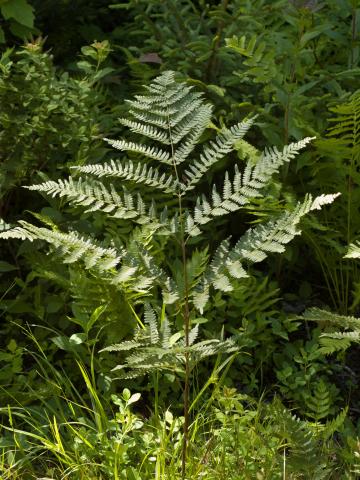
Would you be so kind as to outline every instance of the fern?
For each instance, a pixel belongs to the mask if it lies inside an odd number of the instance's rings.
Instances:
[[[119,162],[111,161],[110,163],[102,165],[91,165],[80,167],[73,167],[76,171],[87,174],[90,174],[100,178],[105,177],[121,178],[121,179],[139,184],[143,184],[174,195],[177,193],[178,183],[173,176],[162,173],[157,169],[138,163],[136,164],[129,160],[123,165]],[[153,152],[153,149],[144,148],[144,151]]]
[[[315,434],[309,426],[307,422],[303,421],[286,409],[280,404],[275,404],[270,411],[274,421],[277,422],[279,435],[284,439],[284,448],[286,448],[286,469],[288,473],[294,471],[298,473],[302,472],[305,478],[314,479],[320,479],[325,477],[324,466],[317,444],[317,439]]]
[[[232,290],[230,278],[240,279],[248,276],[244,267],[246,263],[255,263],[263,261],[270,253],[281,253],[285,251],[285,245],[291,241],[295,236],[301,233],[298,226],[303,216],[312,211],[319,209],[324,205],[330,203],[335,199],[337,195],[323,195],[318,197],[313,200],[309,194],[303,203],[299,203],[293,212],[285,212],[277,221],[271,221],[264,225],[260,225],[248,230],[244,236],[231,249],[229,239],[222,242],[218,248],[205,274],[201,287],[194,294],[194,302],[198,309],[202,312],[209,296],[209,286],[211,285],[215,288],[226,292]]]
[[[62,256],[67,263],[79,262],[101,281],[116,287],[135,305],[145,303],[145,330],[137,332],[135,340],[107,348],[111,350],[127,352],[125,363],[117,368],[122,376],[137,375],[161,368],[189,374],[189,368],[208,356],[231,351],[235,348],[233,340],[210,340],[194,342],[199,332],[191,326],[191,316],[196,314],[195,309],[202,312],[212,289],[231,291],[233,282],[247,277],[247,265],[263,261],[270,254],[284,252],[286,246],[300,231],[299,224],[305,215],[333,201],[337,195],[322,195],[314,199],[310,195],[279,217],[249,229],[241,239],[224,239],[217,247],[213,255],[209,254],[206,243],[196,250],[192,250],[189,239],[204,233],[204,226],[242,208],[263,195],[272,178],[282,166],[294,158],[312,139],[306,138],[281,149],[269,148],[258,155],[246,144],[251,153],[249,162],[240,166],[235,163],[231,171],[226,171],[221,188],[212,185],[210,195],[196,193],[196,189],[213,166],[235,149],[256,119],[247,119],[233,126],[221,128],[211,141],[203,144],[204,133],[211,122],[212,109],[192,87],[176,81],[174,72],[164,72],[147,87],[145,93],[128,102],[129,117],[119,120],[129,131],[129,138],[117,140],[104,139],[108,144],[124,153],[122,159],[112,159],[106,163],[74,167],[72,171],[85,177],[45,182],[27,188],[55,197],[59,197],[88,212],[100,212],[115,224],[115,229],[101,239],[89,238],[72,231],[62,233],[50,222],[47,227],[40,227],[21,221],[13,227],[5,226],[0,230],[0,238],[15,238],[45,241]],[[170,318],[156,318],[156,302],[163,302],[165,311],[172,316],[183,315],[184,331],[172,334]],[[129,233],[122,243],[116,235],[117,220],[129,224]],[[154,201],[154,189],[160,192],[161,202]],[[176,260],[180,243],[180,261]],[[112,179],[110,184],[104,183],[107,177]],[[175,254],[175,260],[167,259]],[[201,237],[196,240],[201,245]],[[161,291],[162,299],[157,298]]]
[[[116,218],[133,219],[140,223],[150,223],[154,215],[154,210],[151,206],[147,208],[146,204],[139,193],[135,196],[131,194],[123,186],[123,192],[120,196],[112,184],[108,190],[101,182],[85,181],[81,178],[74,180],[71,176],[68,180],[48,181],[44,183],[27,187],[28,189],[43,192],[54,197],[65,197],[70,200],[72,204],[80,206],[86,207],[85,212],[101,211],[107,213]]]
[[[166,317],[158,318],[153,308],[147,302],[144,307],[144,317],[145,329],[138,328],[133,341],[126,341],[104,348],[102,352],[127,352],[125,362],[114,367],[113,371],[117,372],[117,378],[133,378],[159,370],[169,371],[173,373],[183,374],[186,355],[190,357],[191,369],[195,368],[198,363],[205,358],[217,354],[229,353],[238,350],[236,344],[231,338],[225,341],[215,340],[211,340],[196,342],[198,335],[198,324],[191,330],[189,336],[189,346],[185,347],[184,334],[173,333],[168,320]],[[127,354],[132,351],[133,353]]]
[[[353,317],[338,314],[316,308],[313,308],[306,311],[302,317],[304,319],[308,321],[314,321],[323,325],[328,330],[320,335],[320,350],[323,354],[328,355],[347,350],[353,342],[360,343],[360,319]],[[340,326],[344,331],[336,331]]]
[[[348,409],[348,407],[345,407],[336,417],[332,419],[327,421],[321,432],[321,435],[322,439],[327,440],[342,428],[345,421],[347,417]]]
[[[351,285],[359,280],[359,271],[355,265],[348,261],[341,259],[344,255],[344,244],[351,245],[345,258],[359,258],[358,247],[355,241],[359,233],[358,213],[355,206],[359,204],[360,198],[360,185],[358,172],[360,163],[360,90],[335,107],[330,109],[333,115],[330,119],[331,125],[326,138],[315,141],[322,160],[314,163],[315,183],[323,189],[329,189],[341,192],[342,196],[340,201],[336,203],[332,215],[323,217],[321,223],[314,226],[319,232],[314,239],[310,233],[310,238],[323,273],[329,293],[336,310],[344,314],[349,313],[351,294]]]
[[[105,248],[94,243],[91,239],[87,239],[74,232],[64,233],[41,227],[37,227],[25,221],[20,221],[18,226],[1,233],[1,238],[18,238],[24,240],[26,239],[31,241],[38,240],[44,240],[60,251],[65,263],[72,263],[81,260],[85,263],[85,268],[96,268],[101,272],[112,269],[118,265],[125,253],[125,250],[119,251],[114,248]]]
[[[357,243],[350,244],[348,248],[348,250],[344,258],[356,259],[360,258],[360,242],[355,242]]]
[[[332,413],[333,408],[333,404],[330,391],[329,391],[327,386],[321,379],[316,385],[313,393],[311,396],[305,397],[305,402],[308,409],[307,416],[314,419],[316,422],[327,417]]]

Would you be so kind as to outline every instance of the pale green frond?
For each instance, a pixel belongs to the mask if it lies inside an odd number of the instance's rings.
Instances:
[[[143,184],[177,196],[177,180],[171,175],[164,173],[162,173],[156,168],[139,163],[135,163],[131,161],[123,162],[111,160],[109,163],[101,164],[95,164],[77,167],[73,167],[76,171],[87,174],[90,174],[100,178],[103,177],[115,177],[138,184]]]
[[[265,259],[269,253],[282,253],[285,249],[285,245],[291,241],[295,236],[301,233],[298,226],[303,216],[310,211],[313,203],[312,196],[307,196],[303,203],[298,203],[297,207],[291,212],[286,212],[277,220],[258,225],[248,230],[245,234],[236,244],[232,250],[228,260],[233,261],[245,260],[254,263],[259,262]]]
[[[148,327],[150,332],[150,343],[154,345],[158,343],[160,338],[157,326],[157,318],[155,313],[153,309],[149,303],[145,303],[144,308],[144,317],[145,323]]]
[[[159,88],[155,94],[141,95],[136,95],[133,97],[137,100],[129,100],[128,102],[132,107],[141,108],[154,106],[157,108],[161,107],[166,108],[175,105],[182,100],[187,97],[192,89],[192,86],[187,86],[184,84],[177,83],[174,78],[172,81],[163,86],[163,88]],[[200,93],[196,93],[195,96],[200,96]],[[154,83],[156,83],[156,79]]]
[[[311,210],[321,210],[322,206],[330,204],[339,196],[342,194],[338,192],[339,193],[333,194],[323,194],[315,198],[311,207]]]
[[[136,348],[142,345],[138,342],[133,340],[128,340],[130,341],[123,341],[122,343],[118,344],[111,345],[100,350],[99,352],[110,351],[108,352],[128,351]]]
[[[211,119],[212,107],[204,102],[202,98],[202,93],[192,91],[193,87],[177,83],[173,75],[167,76],[162,74],[146,89],[151,93],[135,96],[135,100],[128,101],[130,107],[130,113],[136,120],[120,119],[121,123],[125,124],[135,133],[141,134],[166,145],[171,144],[174,151],[170,162],[168,156],[155,153],[150,158],[169,164],[179,164],[185,161],[194,148],[205,129],[209,124]],[[124,150],[136,151],[145,155],[144,147],[138,144],[134,145],[130,142],[114,143],[113,146]],[[167,78],[166,82],[162,85],[162,78]]]
[[[187,159],[194,149],[198,142],[201,136],[210,122],[212,108],[208,105],[204,105],[199,108],[195,116],[196,116],[197,120],[196,127],[191,130],[190,131],[182,143],[178,144],[175,149],[172,158],[173,164],[179,165],[187,160]]]
[[[238,210],[251,201],[251,199],[262,196],[261,190],[266,187],[272,176],[279,168],[283,163],[288,161],[294,157],[299,151],[307,145],[311,138],[305,138],[304,140],[288,145],[280,152],[275,148],[268,150],[264,154],[254,166],[249,161],[242,174],[236,165],[233,181],[230,181],[228,172],[225,173],[225,177],[221,194],[213,185],[211,199],[202,196],[197,198],[196,204],[192,216],[192,220],[187,220],[192,227],[186,231],[194,237],[196,234],[194,229],[198,226],[203,225],[211,221],[216,217],[222,216]],[[322,195],[316,198],[311,206],[310,210],[320,209],[322,205],[330,203],[339,195]],[[242,127],[246,130],[247,127]]]
[[[356,259],[360,258],[360,242],[358,241],[349,245],[347,253],[344,257],[345,258],[349,258]]]
[[[202,282],[193,290],[191,296],[192,302],[195,308],[202,314],[210,296],[210,284],[204,277],[202,281]]]
[[[196,324],[194,328],[189,332],[189,345],[193,345],[199,334],[199,324]]]
[[[302,217],[320,205],[329,203],[335,198],[326,197],[316,198],[314,201],[309,194],[303,202],[298,204],[292,212],[286,212],[276,220],[268,222],[264,224],[260,224],[248,230],[231,249],[229,239],[224,240],[218,247],[205,275],[207,284],[225,292],[232,290],[232,286],[229,280],[232,277],[237,279],[244,278],[248,275],[244,268],[244,263],[255,263],[263,261],[270,253],[282,253],[285,249],[285,245],[289,243],[295,236],[301,233],[298,227]]]
[[[171,140],[174,145],[178,144],[184,137],[190,133],[193,133],[192,142],[195,147],[195,144],[202,134],[204,130],[209,124],[211,120],[212,108],[209,104],[202,104],[204,103],[199,101],[199,106],[194,105],[194,103],[190,98],[188,105],[184,105],[184,110],[179,112],[178,117],[180,117],[179,121],[171,125]],[[178,157],[180,153],[175,150],[176,157]],[[191,140],[188,138],[187,143]]]
[[[138,153],[147,157],[169,165],[173,164],[171,161],[170,154],[166,151],[161,149],[153,146],[151,147],[145,145],[123,140],[115,140],[104,138],[105,141],[115,148],[122,151],[128,151]]]
[[[153,125],[160,128],[168,130],[169,128],[168,118],[167,117],[163,118],[156,115],[150,112],[146,111],[138,111],[135,109],[130,109],[129,112],[134,118],[148,125]]]
[[[161,130],[154,126],[141,123],[137,122],[124,118],[120,118],[119,121],[122,124],[128,127],[132,132],[140,134],[152,139],[160,142],[167,145],[171,144],[171,140],[167,131]],[[119,148],[113,144],[114,147],[122,150],[126,150],[123,148]],[[112,143],[107,140],[110,144]]]
[[[30,190],[40,191],[52,196],[66,197],[71,204],[86,207],[86,212],[99,211],[106,213],[115,218],[132,219],[141,223],[149,222],[154,220],[153,209],[150,213],[150,206],[148,209],[140,194],[132,195],[123,187],[123,191],[122,196],[118,194],[114,186],[111,184],[108,190],[101,182],[85,180],[81,178],[74,180],[71,176],[68,180],[48,181],[41,184],[24,187]]]
[[[347,340],[352,343],[352,342],[359,343],[360,339],[360,331],[351,331],[349,332],[340,332],[324,333],[323,336],[328,338],[337,339],[342,339]]]
[[[204,149],[200,156],[200,159],[194,162],[185,170],[184,174],[186,178],[184,192],[190,191],[195,187],[202,177],[209,169],[213,165],[223,158],[228,153],[233,150],[236,142],[242,138],[253,124],[255,119],[253,118],[246,121],[241,122],[229,129],[225,129],[207,146]]]
[[[360,332],[360,319],[352,316],[348,316],[342,315],[322,309],[316,308],[315,307],[306,310],[303,314],[301,318],[307,321],[314,321],[323,325],[333,326],[337,326],[343,328],[358,328]]]
[[[86,269],[95,268],[101,272],[113,269],[119,264],[126,251],[119,251],[114,248],[105,248],[98,245],[90,238],[85,238],[74,232],[65,233],[48,229],[43,227],[38,227],[24,221],[20,221],[19,225],[8,231],[0,234],[0,238],[16,238],[27,239],[31,241],[42,240],[48,243],[59,251],[60,254],[63,258],[65,263],[73,263],[82,260]]]
[[[177,290],[175,282],[169,277],[162,282],[162,296],[164,304],[169,305],[173,304],[175,302],[179,299],[179,293]]]
[[[0,233],[2,232],[6,232],[6,231],[11,229],[12,227],[13,229],[13,226],[9,224],[7,224],[4,220],[0,218]]]
[[[360,343],[360,319],[352,316],[346,316],[318,308],[312,308],[305,311],[301,318],[307,321],[314,321],[322,325],[324,329],[329,329],[329,331],[324,331],[320,336],[320,352],[326,355],[328,355],[347,350],[353,342]],[[338,328],[343,331],[334,331],[334,328]]]
[[[351,345],[352,339],[344,337],[340,338],[334,338],[330,335],[322,335],[319,340],[320,344],[319,353],[326,355],[331,355],[339,352],[346,351]]]

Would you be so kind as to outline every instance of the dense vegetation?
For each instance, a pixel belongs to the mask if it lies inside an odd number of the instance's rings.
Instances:
[[[0,352],[0,479],[97,479],[355,479],[360,477],[360,390],[358,361],[360,337],[360,89],[360,5],[358,0],[219,0],[130,0],[119,4],[108,0],[67,1],[7,0],[0,4],[0,242],[0,330],[3,339]]]

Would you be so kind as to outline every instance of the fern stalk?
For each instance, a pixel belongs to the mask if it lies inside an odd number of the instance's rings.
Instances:
[[[190,405],[190,364],[189,351],[188,351],[190,344],[189,338],[190,330],[190,317],[189,294],[189,285],[187,269],[187,259],[185,234],[184,215],[182,201],[182,193],[180,189],[178,189],[178,198],[180,233],[180,243],[182,260],[184,287],[183,326],[184,324],[185,342],[185,366],[184,401],[183,409],[184,417],[183,439],[182,452],[182,478],[185,479],[186,471],[187,455],[189,440],[189,421],[190,413],[189,409]],[[170,118],[169,109],[167,106],[167,118],[169,135],[172,161],[175,175],[179,186],[180,182],[177,166],[175,159],[175,155]]]

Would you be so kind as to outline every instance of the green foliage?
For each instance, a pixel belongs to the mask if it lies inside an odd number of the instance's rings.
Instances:
[[[230,128],[223,127],[215,138],[203,147],[196,161],[195,153],[206,128],[210,124],[211,108],[186,84],[176,82],[174,72],[165,72],[147,88],[147,93],[128,102],[130,113],[137,121],[120,120],[131,132],[151,140],[150,144],[126,139],[118,141],[106,140],[117,149],[128,153],[129,158],[108,163],[73,167],[75,173],[91,175],[98,179],[95,183],[84,180],[52,181],[29,187],[54,196],[65,196],[72,205],[84,207],[90,213],[101,211],[108,220],[127,222],[132,226],[128,237],[123,244],[120,238],[104,235],[102,240],[85,236],[74,231],[61,232],[53,221],[41,215],[35,215],[47,227],[39,227],[23,220],[10,229],[5,226],[0,236],[5,239],[12,238],[45,241],[61,256],[65,264],[83,265],[85,278],[95,277],[100,284],[113,286],[129,304],[139,325],[139,331],[134,340],[118,343],[104,350],[127,353],[125,362],[114,369],[122,371],[119,377],[127,378],[161,369],[184,373],[185,392],[189,392],[190,375],[199,361],[207,357],[233,351],[237,348],[232,341],[212,339],[196,342],[198,327],[191,328],[196,310],[202,313],[208,301],[211,289],[229,292],[235,287],[231,284],[249,276],[245,269],[248,264],[262,262],[269,254],[285,252],[285,245],[300,233],[299,224],[304,215],[332,202],[338,195],[320,195],[314,199],[309,195],[292,210],[286,210],[279,217],[253,227],[231,246],[230,239],[223,239],[210,256],[205,245],[190,255],[191,248],[185,244],[204,239],[204,226],[240,209],[266,194],[265,188],[282,165],[294,157],[311,139],[306,139],[286,147],[281,151],[275,148],[265,150],[255,164],[249,160],[242,172],[237,165],[232,181],[227,170],[219,188],[214,182],[210,195],[202,194],[194,197],[192,192],[202,181],[205,174],[234,148],[234,144],[242,139],[254,120],[244,121]],[[87,339],[89,329],[83,333],[54,337],[53,341],[58,348],[76,354]],[[156,253],[157,242],[162,240],[165,251],[177,252],[182,273],[173,275],[173,269],[166,256],[160,257]],[[167,204],[160,212],[154,200],[146,207],[148,187],[159,189]],[[189,429],[189,393],[185,393],[183,458],[186,458]],[[106,187],[106,177],[124,180],[137,197],[125,191],[121,198],[117,193],[115,183]],[[146,329],[136,310],[143,304]],[[163,304],[159,322],[155,311],[160,308],[159,289]],[[176,325],[180,330],[173,334],[170,325]],[[106,311],[106,305],[98,304],[102,311]]]
[[[125,249],[113,242],[112,246],[105,247],[74,232],[60,233],[54,225],[52,229],[35,226],[23,220],[14,228],[1,233],[2,238],[41,239],[48,242],[59,251],[67,264],[82,260],[86,269],[96,272],[105,280],[125,291],[134,291],[148,294],[155,282],[161,287],[166,303],[170,304],[180,297],[174,282],[152,256],[150,248],[152,239],[156,234],[167,235],[170,239],[180,231],[190,238],[200,236],[205,224],[231,212],[238,210],[250,202],[252,198],[261,197],[264,188],[281,165],[291,159],[308,143],[309,138],[284,148],[283,152],[273,149],[266,150],[254,166],[249,162],[242,174],[236,167],[233,182],[226,171],[220,195],[214,183],[210,197],[202,195],[187,205],[187,194],[200,180],[206,171],[228,153],[234,143],[243,136],[251,125],[252,121],[243,122],[228,129],[224,128],[200,156],[200,161],[188,159],[210,120],[210,108],[205,104],[199,104],[200,96],[185,85],[176,83],[172,72],[166,72],[149,87],[147,95],[137,96],[135,101],[129,101],[130,111],[138,120],[137,124],[130,123],[130,130],[157,141],[162,147],[152,147],[126,140],[110,142],[116,148],[140,155],[136,161],[130,160],[123,161],[121,165],[113,160],[108,164],[74,167],[76,172],[90,174],[99,178],[106,176],[123,179],[140,192],[147,186],[157,187],[169,196],[178,196],[181,207],[167,207],[158,217],[155,204],[150,208],[148,217],[143,218],[147,210],[141,197],[137,198],[137,210],[131,195],[120,199],[113,186],[109,192],[104,185],[70,180],[65,184],[61,179],[58,184],[52,182],[30,187],[54,195],[66,195],[72,204],[91,206],[91,211],[100,210],[117,218],[129,208],[131,221],[135,211],[145,226],[134,232],[132,239]],[[201,269],[192,289],[184,294],[191,298],[195,307],[202,312],[208,298],[210,286],[225,292],[231,290],[230,278],[240,279],[248,276],[243,265],[264,260],[269,253],[284,252],[284,245],[300,232],[297,226],[305,214],[333,201],[336,195],[322,195],[313,200],[310,195],[291,212],[286,212],[276,219],[250,229],[232,248],[228,239],[223,240],[217,248],[212,259],[205,268]],[[173,165],[174,173],[169,173],[142,162],[142,158],[155,160],[167,166]],[[200,117],[200,123],[194,124],[194,107]]]
[[[314,230],[308,234],[317,259],[321,267],[329,293],[335,307],[344,314],[348,313],[350,306],[353,310],[358,305],[355,297],[352,307],[350,303],[351,298],[350,291],[351,287],[359,282],[357,269],[351,261],[343,259],[346,249],[345,245],[349,245],[356,240],[359,227],[356,214],[359,203],[359,180],[358,176],[360,144],[359,129],[359,118],[360,94],[356,93],[335,107],[331,108],[334,116],[331,120],[333,126],[328,130],[327,138],[316,141],[320,157],[319,161],[311,167],[315,178],[312,182],[316,188],[335,188],[342,194],[334,210],[334,216],[320,217],[321,225],[313,223]],[[356,246],[351,249],[352,254],[348,254],[345,258],[355,258]]]
[[[7,242],[0,262],[1,304],[0,398],[3,405],[0,438],[0,476],[6,478],[151,478],[184,478],[180,452],[189,435],[187,478],[317,478],[356,478],[359,468],[356,392],[349,395],[348,377],[356,369],[355,350],[348,348],[358,341],[358,319],[312,309],[303,316],[320,324],[312,333],[288,312],[300,312],[314,304],[333,303],[338,312],[357,315],[359,299],[357,256],[358,93],[352,94],[359,72],[359,10],[356,0],[319,2],[276,0],[206,2],[185,0],[110,2],[106,0],[67,2],[9,0],[0,6],[7,42],[36,33],[41,30],[54,57],[42,51],[42,41],[31,41],[21,51],[7,50],[0,61],[1,143],[0,195],[1,237],[16,237],[16,242]],[[190,374],[190,422],[179,416]],[[30,355],[24,325],[31,322],[39,354]],[[335,198],[323,191],[343,193],[331,209],[316,220],[313,212]],[[110,136],[121,129],[121,140],[105,139],[118,155],[98,141],[104,131]],[[259,395],[265,390],[266,400],[260,403],[237,391]],[[187,83],[178,84],[169,69],[180,70]],[[334,116],[327,138],[321,138],[329,123],[328,104]],[[130,93],[137,96],[122,107],[113,107]],[[191,86],[195,86],[212,99],[212,107]],[[109,125],[115,114],[120,117],[120,129]],[[121,377],[120,395],[110,377]],[[298,156],[314,135],[319,139]],[[140,85],[149,82],[160,73],[143,94]],[[299,239],[300,225],[305,227],[306,241]],[[50,255],[44,255],[43,243],[50,244]],[[67,168],[73,167],[69,179],[62,175]],[[345,358],[353,362],[350,368],[340,363]],[[28,217],[28,207],[41,213]],[[297,202],[308,190],[314,195]],[[297,411],[291,413],[276,398]],[[37,183],[24,190],[16,187]],[[58,63],[72,71],[64,73]],[[341,259],[350,244],[347,259]],[[298,240],[284,250],[295,236]],[[237,351],[224,359],[223,353]]]
[[[137,410],[144,401],[139,393],[132,393],[126,388],[109,397],[109,405],[96,389],[89,374],[83,366],[79,364],[83,382],[87,386],[81,396],[74,388],[69,378],[59,372],[43,357],[39,362],[39,367],[45,367],[45,381],[54,386],[52,397],[47,400],[39,395],[39,406],[33,407],[1,408],[2,424],[0,434],[0,448],[2,452],[0,467],[3,478],[9,480],[19,475],[45,475],[55,478],[69,474],[76,480],[107,478],[122,479],[149,479],[155,477],[181,479],[181,459],[180,455],[182,418],[177,417],[169,410],[164,411],[159,418],[145,418]],[[301,420],[290,412],[276,399],[270,402],[256,402],[248,396],[239,394],[236,390],[215,385],[212,401],[206,402],[191,426],[192,452],[189,464],[189,478],[203,477],[211,479],[222,478],[238,479],[240,471],[244,478],[257,478],[280,479],[285,475],[295,475],[301,478],[331,478],[330,473],[344,472],[345,462],[337,457],[338,444],[331,438],[334,432],[344,433],[343,413],[331,423],[323,425]],[[353,444],[343,450],[344,456],[357,447]],[[354,468],[354,464],[348,464],[349,468]]]
[[[336,405],[339,400],[339,389],[331,382],[330,378],[334,374],[335,366],[329,366],[324,357],[324,353],[321,346],[321,336],[318,340],[318,334],[315,330],[313,338],[307,341],[299,340],[284,345],[283,351],[274,353],[274,360],[280,392],[298,408],[301,413],[317,420],[334,414],[336,410]]]
[[[359,343],[360,339],[360,319],[354,317],[346,316],[315,308],[305,311],[303,318],[306,320],[314,321],[325,327],[323,332],[320,337],[321,353],[328,355],[341,351],[347,350],[353,342]],[[344,331],[336,331],[339,327]]]
[[[106,347],[103,351],[126,353],[126,358],[123,364],[118,365],[112,369],[117,372],[117,379],[132,378],[159,370],[179,374],[183,373],[183,366],[187,355],[190,360],[190,371],[194,370],[198,363],[210,356],[219,355],[236,351],[237,347],[232,339],[222,341],[215,339],[196,342],[198,335],[198,324],[190,331],[188,345],[186,345],[181,332],[172,333],[170,328],[168,319],[164,316],[164,310],[159,322],[154,311],[148,303],[144,306],[145,328],[141,325],[133,340],[125,341],[121,343]]]
[[[5,28],[13,35],[23,40],[30,37],[34,33],[38,33],[38,31],[34,25],[34,10],[32,5],[26,0],[6,0],[1,3],[0,8],[2,19],[5,20]],[[0,25],[0,43],[5,43],[5,33],[4,28]]]
[[[112,6],[114,15],[125,15],[125,26],[113,31],[113,43],[122,47],[131,60],[130,67],[137,77],[148,80],[148,74],[162,68],[161,61],[165,69],[177,69],[192,77],[194,83],[212,96],[221,113],[225,114],[224,105],[231,105],[231,115],[237,118],[244,112],[257,110],[262,113],[262,134],[269,143],[279,146],[287,144],[290,138],[298,139],[322,132],[327,124],[322,112],[329,100],[341,97],[355,83],[359,73],[358,24],[356,2],[332,0],[318,5],[295,3],[287,0],[243,2],[239,0],[206,3],[202,1],[183,0],[179,1],[167,0],[162,2],[137,0]],[[128,47],[122,35],[131,35],[132,42]],[[152,63],[151,55],[156,56],[157,62]]]
[[[19,212],[21,199],[15,187],[26,182],[40,169],[44,175],[59,176],[59,170],[70,164],[81,164],[97,155],[101,154],[101,149],[94,139],[100,133],[101,125],[106,118],[101,112],[101,105],[103,98],[100,93],[93,89],[90,79],[74,79],[65,73],[58,75],[49,54],[42,51],[42,41],[37,40],[18,51],[7,50],[2,56],[0,62],[0,93],[1,115],[0,119],[1,129],[0,142],[2,154],[1,161],[0,190],[0,209],[3,216],[13,216]]]

